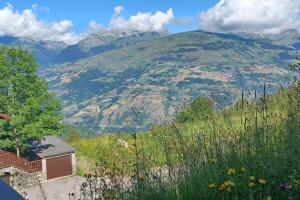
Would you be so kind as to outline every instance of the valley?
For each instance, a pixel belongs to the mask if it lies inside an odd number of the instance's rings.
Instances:
[[[281,35],[269,37],[263,37],[244,34],[239,35],[212,33],[201,31],[193,31],[174,34],[161,34],[154,32],[138,33],[122,33],[102,35],[93,34],[84,39],[77,44],[69,46],[60,45],[59,47],[47,46],[46,57],[51,58],[47,62],[43,60],[41,55],[35,53],[36,46],[24,46],[34,53],[41,66],[40,75],[48,80],[50,88],[63,100],[63,109],[66,123],[91,133],[114,132],[127,131],[135,128],[146,130],[154,124],[162,124],[170,120],[176,110],[200,95],[209,96],[215,103],[215,109],[221,109],[231,104],[241,95],[242,89],[246,92],[255,88],[261,94],[265,83],[271,92],[286,84],[286,79],[290,80],[292,76],[286,65],[297,56],[298,45],[300,37],[292,32]],[[136,112],[138,112],[138,120],[135,119]]]

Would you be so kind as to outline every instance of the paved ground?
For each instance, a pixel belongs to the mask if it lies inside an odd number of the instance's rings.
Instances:
[[[73,177],[69,177],[58,179],[48,181],[41,184],[44,189],[47,199],[48,200],[76,200],[79,198],[79,194],[80,186],[83,181],[83,177],[74,176]],[[28,193],[27,194],[26,199],[31,200],[44,200],[41,190],[42,189],[38,186],[28,188],[24,189],[24,192]],[[68,193],[74,193],[74,196],[70,198]]]

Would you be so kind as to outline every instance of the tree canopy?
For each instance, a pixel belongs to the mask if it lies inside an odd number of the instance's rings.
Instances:
[[[55,96],[53,93],[49,92],[47,81],[38,76],[38,66],[33,56],[27,51],[20,49],[5,47],[0,47],[0,113],[4,113],[12,116],[12,120],[6,121],[0,120],[0,148],[11,149],[18,149],[25,150],[27,145],[28,141],[35,139],[39,139],[46,135],[53,135],[60,134],[64,128],[60,121],[63,119],[61,112],[61,103]]]
[[[200,96],[193,100],[193,101],[187,108],[183,108],[176,116],[176,121],[180,123],[183,123],[189,121],[198,121],[196,120],[205,121],[211,119],[213,115],[214,111],[213,106],[213,102],[207,98],[203,96]]]

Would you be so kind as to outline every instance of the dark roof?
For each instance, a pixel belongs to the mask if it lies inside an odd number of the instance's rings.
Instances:
[[[63,155],[75,152],[75,149],[67,143],[62,139],[58,137],[54,136],[45,136],[41,141],[37,142],[32,142],[30,145],[30,153],[33,154],[37,155],[40,158],[47,158],[56,156]]]
[[[0,119],[7,120],[11,119],[11,116],[9,115],[0,113]]]
[[[18,193],[14,190],[1,179],[0,180],[0,199],[3,200],[24,200],[24,198]]]

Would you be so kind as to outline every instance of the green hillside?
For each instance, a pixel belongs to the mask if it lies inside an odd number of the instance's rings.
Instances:
[[[272,95],[265,95],[255,98],[255,90],[251,97],[243,97],[233,106],[218,112],[211,112],[212,108],[208,100],[200,97],[189,106],[178,113],[174,121],[165,126],[156,126],[146,133],[117,134],[105,135],[87,139],[82,138],[75,132],[68,137],[69,141],[77,147],[79,173],[88,173],[86,182],[91,185],[97,182],[98,178],[105,177],[112,185],[99,186],[93,189],[85,188],[83,194],[89,196],[90,190],[96,194],[104,195],[104,199],[199,199],[259,199],[263,200],[280,199],[300,199],[300,173],[299,169],[300,117],[300,85],[298,83],[290,87],[282,89]],[[128,147],[117,144],[118,138],[128,142]],[[180,120],[182,113],[190,112],[184,122]],[[133,183],[128,185],[124,182]]]
[[[51,87],[64,101],[64,112],[66,116],[65,122],[93,132],[106,132],[127,130],[134,126],[145,129],[156,123],[161,123],[169,120],[176,108],[202,94],[209,96],[216,102],[216,108],[222,108],[232,103],[241,92],[241,90],[249,90],[255,87],[260,94],[265,81],[271,87],[270,92],[275,90],[291,77],[285,67],[287,62],[293,59],[297,53],[297,43],[300,37],[293,35],[288,37],[263,38],[246,35],[241,36],[229,34],[221,34],[198,31],[193,31],[164,36],[151,33],[138,34],[114,39],[110,38],[95,47],[87,44],[93,44],[93,42],[81,42],[75,47],[82,52],[75,54],[79,60],[54,66],[43,71],[42,75],[48,79]],[[133,108],[142,111],[140,125],[132,125],[133,115]],[[96,48],[100,51],[94,55],[92,51]],[[68,47],[63,53],[68,52]]]

